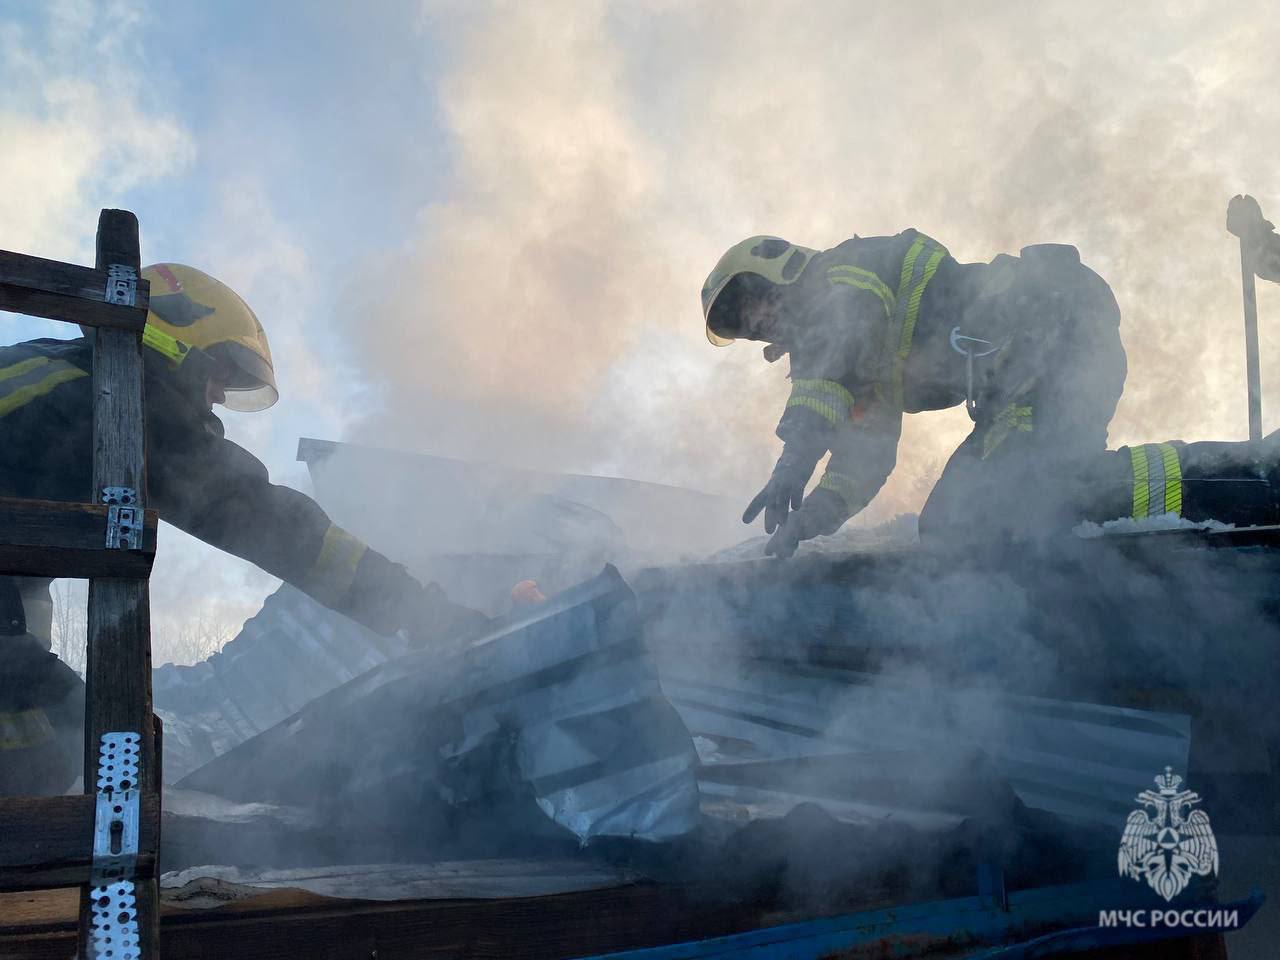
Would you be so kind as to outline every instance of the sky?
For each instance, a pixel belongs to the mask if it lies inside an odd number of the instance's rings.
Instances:
[[[781,445],[771,434],[787,393],[785,364],[766,365],[752,345],[713,350],[703,337],[697,290],[721,251],[744,236],[769,232],[815,248],[916,226],[966,261],[984,261],[1035,242],[1070,242],[1114,287],[1130,370],[1110,443],[1241,437],[1246,433],[1238,251],[1223,226],[1227,199],[1245,191],[1280,213],[1279,25],[1263,3],[796,3],[557,0],[547,2],[177,3],[0,0],[0,248],[90,263],[98,208],[127,207],[139,215],[144,259],[191,263],[229,283],[253,306],[271,337],[282,400],[266,414],[225,414],[229,435],[264,461],[276,481],[310,489],[295,453],[298,436],[348,440],[507,464],[670,482],[747,500],[764,481]],[[165,527],[152,590],[157,617],[244,620],[276,581]],[[957,409],[907,418],[897,471],[864,522],[916,509],[969,422]],[[1280,296],[1261,288],[1264,399],[1280,390]],[[69,335],[54,323],[0,315],[5,340]]]

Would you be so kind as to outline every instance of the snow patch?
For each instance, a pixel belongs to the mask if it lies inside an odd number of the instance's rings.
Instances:
[[[1161,515],[1136,519],[1129,517],[1110,520],[1100,524],[1090,521],[1084,521],[1076,526],[1072,531],[1076,536],[1086,539],[1090,539],[1104,536],[1127,535],[1173,530],[1183,530],[1222,531],[1234,529],[1234,524],[1227,524],[1214,520],[1192,521],[1171,512]]]

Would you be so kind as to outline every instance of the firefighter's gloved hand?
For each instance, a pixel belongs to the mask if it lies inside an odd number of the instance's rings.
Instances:
[[[832,490],[820,487],[808,496],[799,510],[792,513],[771,538],[765,549],[766,554],[783,559],[791,557],[795,552],[800,542],[821,535],[828,535],[835,532],[848,518],[848,511],[843,498]]]
[[[1249,240],[1254,240],[1274,229],[1273,224],[1264,219],[1260,206],[1254,197],[1247,195],[1237,195],[1229,201],[1226,225],[1229,232],[1236,236]]]
[[[410,620],[403,628],[408,637],[411,646],[416,648],[429,647],[462,647],[481,637],[492,626],[493,620],[479,611],[451,602],[438,585],[432,583],[425,585],[421,596],[415,604]]]
[[[805,487],[825,449],[788,443],[778,461],[769,481],[750,503],[743,514],[743,522],[749,524],[764,510],[766,533],[772,534],[787,518],[789,510],[799,510],[804,498]]]

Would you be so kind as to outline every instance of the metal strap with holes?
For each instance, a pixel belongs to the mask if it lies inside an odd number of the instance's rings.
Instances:
[[[102,502],[108,505],[108,519],[106,535],[106,548],[111,549],[125,549],[136,550],[141,549],[143,520],[143,510],[139,507],[136,490],[130,487],[114,486],[103,487],[101,495]]]
[[[91,884],[93,927],[91,946],[93,960],[140,960],[139,931],[133,877],[138,856],[139,814],[141,789],[139,782],[140,735],[135,732],[110,732],[102,734],[99,752]]]
[[[134,883],[130,879],[109,884],[96,886],[92,890],[92,915],[93,933],[91,942],[92,960],[142,960]]]
[[[108,268],[108,278],[104,294],[104,300],[108,303],[130,306],[134,306],[136,302],[136,297],[138,274],[131,266],[119,264],[111,264]]]

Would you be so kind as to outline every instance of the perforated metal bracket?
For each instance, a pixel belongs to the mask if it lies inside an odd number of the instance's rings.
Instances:
[[[99,753],[94,835],[92,882],[96,885],[133,877],[138,851],[140,792],[139,781],[140,734],[132,732],[110,732],[102,735]]]
[[[92,960],[141,960],[142,956],[134,885],[132,881],[126,880],[93,887],[91,892],[92,928],[90,947]]]
[[[140,735],[135,732],[109,732],[102,734],[99,751],[91,885],[92,913],[92,957],[96,960],[141,960],[140,942],[133,877],[137,864],[140,811]]]
[[[109,486],[102,489],[102,502],[109,505],[106,538],[106,548],[111,549],[141,549],[143,521],[143,512],[137,503],[137,494],[135,489],[126,487]]]
[[[133,307],[136,303],[136,295],[138,275],[135,269],[131,266],[119,264],[110,264],[107,269],[108,277],[104,297],[105,302]]]

